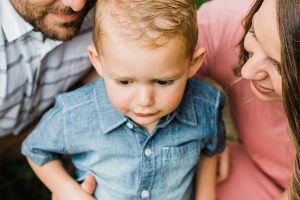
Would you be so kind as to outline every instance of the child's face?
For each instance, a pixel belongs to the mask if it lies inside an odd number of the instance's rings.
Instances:
[[[186,56],[182,42],[177,39],[172,39],[165,45],[159,48],[146,48],[142,46],[137,42],[127,41],[123,37],[121,40],[113,33],[108,37],[104,37],[102,41],[101,50],[100,54],[95,57],[91,56],[90,50],[90,57],[97,71],[104,78],[108,95],[112,104],[117,110],[130,118],[149,132],[151,132],[159,121],[159,119],[175,110],[180,103],[183,96],[186,83],[188,78],[194,75],[202,61],[204,52],[202,48],[201,59],[198,63],[192,61],[195,65],[191,65],[191,59]]]
[[[242,76],[247,79],[251,81],[251,88],[255,95],[259,98],[266,101],[282,100],[282,79],[280,73],[281,52],[281,48],[279,36],[277,19],[276,8],[276,1],[270,0],[265,0],[260,8],[254,16],[252,22],[252,26],[246,36],[244,42],[244,46],[246,50],[249,54],[249,59],[242,68]]]

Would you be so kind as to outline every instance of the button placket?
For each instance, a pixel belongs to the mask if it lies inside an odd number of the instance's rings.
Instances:
[[[144,152],[146,154],[144,155],[148,157],[152,155],[152,151],[149,147],[147,148],[146,148]]]
[[[141,198],[144,199],[149,197],[150,195],[149,191],[147,190],[143,190],[141,193]]]
[[[129,129],[133,129],[133,124],[129,122],[127,122],[126,125]]]

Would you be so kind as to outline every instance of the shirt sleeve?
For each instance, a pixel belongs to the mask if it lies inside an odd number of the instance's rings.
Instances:
[[[223,93],[219,91],[218,90],[215,105],[215,114],[213,119],[212,120],[211,126],[212,134],[210,134],[205,143],[205,145],[202,151],[205,155],[210,156],[214,155],[214,154],[222,152],[224,150],[226,138],[226,132],[224,123],[222,117],[222,112],[224,105],[225,101],[225,97]]]
[[[64,119],[62,103],[60,101],[57,97],[54,107],[49,110],[42,118],[38,124],[35,128],[23,142],[21,151],[23,155],[24,155],[38,165],[42,165],[47,162],[53,160],[59,159],[62,154],[66,153],[65,137],[64,128],[65,130],[64,123]]]

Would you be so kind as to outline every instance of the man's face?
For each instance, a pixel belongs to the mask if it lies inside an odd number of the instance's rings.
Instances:
[[[95,0],[10,0],[12,4],[18,13],[29,23],[34,27],[34,30],[42,32],[45,36],[45,37],[56,40],[63,40],[63,41],[72,39],[78,33],[82,23],[85,17],[88,12],[93,6],[95,4]]]

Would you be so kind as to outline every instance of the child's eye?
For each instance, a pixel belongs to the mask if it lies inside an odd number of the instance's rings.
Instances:
[[[154,80],[154,83],[159,84],[157,85],[164,86],[170,85],[175,81],[173,80],[166,80],[168,81],[162,80]]]
[[[127,86],[133,82],[134,81],[126,80],[115,80],[115,81],[118,85]]]

